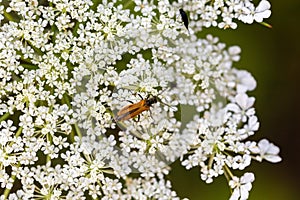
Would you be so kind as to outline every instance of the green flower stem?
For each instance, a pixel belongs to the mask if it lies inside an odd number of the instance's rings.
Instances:
[[[2,116],[0,118],[0,122],[4,121],[5,120],[10,116],[9,112],[6,113]]]
[[[47,143],[48,141],[51,145],[53,143],[53,139],[51,135],[52,134],[47,134],[46,139],[47,137]],[[51,163],[51,159],[48,153],[46,156],[46,163],[50,163],[49,162]]]
[[[74,36],[75,36],[79,35],[77,33],[77,31],[79,27],[79,23],[80,25],[79,21],[76,21],[75,25],[72,32]]]
[[[77,134],[81,139],[82,137],[82,135],[80,130],[77,124],[74,124],[75,133],[72,131],[70,135],[72,142],[74,141],[74,135],[76,132],[76,136]],[[69,95],[65,94],[63,96],[63,100],[68,106],[70,108],[72,107],[68,96]]]
[[[80,138],[82,138],[82,135],[80,130],[77,124],[74,124],[75,131]],[[74,135],[72,138],[73,142],[74,140]]]
[[[268,28],[272,28],[272,25],[265,22],[260,22],[260,24]]]
[[[235,177],[234,176],[230,170],[227,165],[225,165],[223,166],[224,174],[228,182],[233,178],[231,177]]]
[[[208,168],[211,169],[214,159],[215,153],[213,153],[210,157],[208,163]]]
[[[4,10],[4,17],[9,21],[17,22],[19,21],[15,19],[17,18],[8,13]]]
[[[124,5],[124,8],[128,8],[133,2],[132,0],[128,0]]]
[[[23,128],[21,127],[19,127],[15,135],[17,137],[19,137],[22,132]]]
[[[39,69],[38,68],[38,66],[30,64],[19,64],[22,66],[26,69],[33,70]]]
[[[41,56],[45,54],[44,52],[43,52],[32,44],[30,41],[26,40],[26,41],[34,50],[37,54]]]
[[[26,58],[28,59],[23,58],[25,57],[20,54],[23,54],[19,51],[16,52],[22,57],[20,57],[20,61],[22,61],[26,63],[27,64],[32,64],[33,65],[30,59]]]
[[[64,102],[63,103],[67,104],[70,109],[72,107],[68,96],[67,94],[63,94],[63,100]]]
[[[69,61],[66,63],[66,64],[69,70],[72,71],[73,71],[74,67]]]
[[[11,190],[12,189],[6,188],[4,191],[3,195],[3,199],[6,200]],[[16,176],[17,175],[12,175],[11,178],[13,181],[14,182],[15,182]],[[18,162],[17,167],[20,167],[22,165],[19,163]]]

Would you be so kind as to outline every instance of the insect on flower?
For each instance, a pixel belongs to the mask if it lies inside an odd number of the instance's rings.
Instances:
[[[152,105],[158,102],[158,98],[155,96],[150,98],[148,97],[145,99],[144,99],[140,96],[142,99],[142,100],[136,103],[133,103],[124,107],[119,111],[114,119],[116,122],[121,121],[128,120],[137,116],[141,113],[145,111],[149,110]]]
[[[182,22],[183,20],[184,25],[189,32],[188,26],[189,22],[188,17],[185,11],[181,8],[179,10],[181,16]]]

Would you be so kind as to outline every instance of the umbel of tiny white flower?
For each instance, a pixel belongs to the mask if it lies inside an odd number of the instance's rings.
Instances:
[[[52,0],[42,2],[34,0],[23,1],[13,0],[0,5],[0,181],[1,199],[90,199],[179,199],[166,176],[171,171],[170,164],[178,159],[186,169],[199,167],[201,179],[210,184],[218,175],[225,175],[233,192],[230,199],[247,199],[254,180],[254,174],[248,172],[238,179],[231,170],[244,170],[254,160],[261,161],[280,162],[279,148],[265,139],[258,142],[247,140],[260,128],[254,107],[255,98],[246,93],[255,89],[256,81],[249,72],[234,68],[234,63],[240,59],[240,47],[228,47],[210,34],[205,38],[199,38],[195,35],[205,27],[236,28],[238,20],[246,23],[261,22],[270,16],[270,2],[263,0],[256,6],[249,0],[213,1],[209,3],[197,0],[183,1],[133,1],[105,0],[100,2],[85,0],[68,1]],[[139,119],[115,120],[121,110],[131,117],[137,111]],[[185,11],[189,20],[188,31],[179,17],[180,7]],[[149,102],[152,97],[157,101],[148,108],[143,102]],[[182,123],[182,119],[192,119],[187,123]]]

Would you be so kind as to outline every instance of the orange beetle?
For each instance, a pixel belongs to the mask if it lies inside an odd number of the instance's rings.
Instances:
[[[121,121],[128,120],[132,118],[133,118],[141,113],[150,109],[150,108],[153,104],[158,102],[158,98],[156,96],[154,97],[143,99],[140,101],[136,103],[133,103],[124,107],[119,111],[114,119],[116,122]]]

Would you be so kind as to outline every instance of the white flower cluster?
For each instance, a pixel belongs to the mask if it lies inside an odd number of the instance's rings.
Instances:
[[[240,47],[228,47],[209,34],[205,39],[199,39],[194,33],[201,30],[202,26],[236,27],[234,18],[246,23],[259,22],[270,16],[270,4],[263,0],[255,8],[250,0],[211,1],[199,0],[171,2],[167,0],[159,1],[136,0],[125,3],[116,0],[110,1],[104,0],[98,4],[85,0],[50,0],[42,3],[35,0],[12,0],[0,7],[0,129],[0,191],[4,191],[0,199],[31,199],[36,198],[59,199],[83,199],[87,198],[116,199],[179,199],[166,178],[171,169],[168,165],[179,158],[184,168],[200,167],[201,178],[208,183],[212,182],[214,177],[224,174],[233,192],[230,199],[247,199],[255,176],[247,171],[240,179],[233,175],[231,170],[243,170],[254,160],[260,161],[265,160],[276,163],[280,161],[279,148],[265,139],[257,142],[245,140],[259,129],[259,123],[253,107],[255,99],[246,94],[256,87],[256,82],[249,72],[233,68],[233,63],[239,60]],[[191,35],[182,22],[179,11],[182,7],[189,14]],[[122,110],[131,120],[115,120]],[[121,109],[131,104],[127,109]]]
[[[191,0],[180,0],[173,5],[180,6],[184,5],[185,11],[189,11],[190,17],[193,21],[190,26],[195,30],[198,31],[202,29],[202,27],[210,27],[212,26],[222,28],[229,28],[236,29],[237,25],[236,21],[240,21],[244,23],[253,24],[251,23],[256,22],[261,23],[265,19],[270,17],[271,13],[270,9],[271,5],[267,0],[261,0],[257,6],[253,4],[252,0]]]

